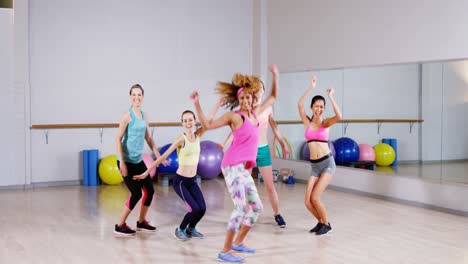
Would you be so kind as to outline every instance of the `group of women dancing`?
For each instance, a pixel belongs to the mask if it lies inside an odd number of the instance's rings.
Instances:
[[[253,168],[257,166],[264,180],[273,211],[276,224],[281,228],[286,227],[286,222],[280,213],[278,197],[274,185],[271,157],[268,145],[267,132],[269,123],[281,145],[283,155],[288,155],[288,149],[273,119],[272,106],[278,96],[279,70],[274,64],[269,69],[272,74],[272,92],[263,100],[265,88],[260,78],[254,75],[234,74],[230,83],[219,81],[215,89],[221,97],[207,117],[200,106],[200,95],[196,90],[190,95],[196,114],[189,110],[182,111],[181,118],[183,131],[163,154],[159,152],[150,133],[147,113],[142,111],[141,107],[144,97],[144,90],[138,83],[130,88],[131,107],[121,116],[116,140],[119,169],[130,192],[129,198],[126,202],[119,221],[115,226],[114,233],[118,235],[131,236],[137,231],[154,232],[157,228],[150,224],[146,217],[154,194],[153,182],[149,176],[150,171],[160,164],[167,165],[167,158],[173,151],[177,151],[179,163],[172,185],[175,191],[189,208],[179,226],[175,227],[174,235],[178,240],[185,241],[192,238],[204,238],[204,234],[197,230],[197,225],[205,214],[206,206],[203,194],[195,179],[200,152],[200,139],[205,131],[226,126],[231,128],[230,144],[224,154],[221,168],[227,188],[234,205],[228,224],[223,247],[216,257],[220,261],[242,263],[246,259],[235,252],[255,253],[255,249],[245,243],[246,237],[262,211],[263,206],[251,174]],[[316,86],[317,78],[313,76],[307,89],[298,102],[298,110],[305,129],[305,135],[310,152],[311,172],[308,180],[305,197],[305,206],[317,220],[317,224],[309,232],[321,235],[328,233],[332,228],[327,216],[325,207],[321,201],[321,196],[331,180],[335,171],[335,162],[328,145],[329,128],[341,119],[340,110],[333,97],[334,91],[332,87],[327,89],[328,98],[332,105],[335,115],[326,119],[322,117],[325,107],[325,98],[319,95],[313,97],[310,106],[312,114],[309,118],[304,109],[304,102]],[[145,140],[157,158],[148,168],[141,158]],[[141,198],[140,214],[136,225],[136,231],[127,225],[126,220]],[[230,109],[218,118],[213,118],[221,106]],[[198,115],[201,127],[197,129],[196,124]]]

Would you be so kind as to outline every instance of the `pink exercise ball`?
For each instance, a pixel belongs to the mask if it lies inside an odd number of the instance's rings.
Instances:
[[[359,157],[359,161],[375,161],[375,152],[372,146],[368,144],[359,144],[359,149],[360,153]]]

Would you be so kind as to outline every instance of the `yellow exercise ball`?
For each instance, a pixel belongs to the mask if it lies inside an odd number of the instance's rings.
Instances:
[[[395,158],[395,152],[393,148],[388,144],[384,143],[380,143],[374,146],[375,155],[375,159],[377,166],[388,166],[394,162]]]
[[[101,160],[99,164],[98,170],[100,178],[104,183],[111,185],[119,184],[119,183],[123,182],[123,178],[121,174],[117,165],[117,156],[115,155],[109,155],[102,159]]]

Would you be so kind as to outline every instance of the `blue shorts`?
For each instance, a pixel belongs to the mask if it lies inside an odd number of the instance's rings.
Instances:
[[[270,151],[268,145],[263,145],[258,147],[258,150],[256,159],[257,167],[262,167],[271,166],[272,164]]]

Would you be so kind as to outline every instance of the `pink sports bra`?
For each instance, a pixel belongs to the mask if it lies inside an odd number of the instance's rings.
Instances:
[[[327,143],[328,141],[328,133],[326,129],[322,123],[319,129],[315,130],[312,130],[310,126],[310,123],[307,127],[305,133],[305,137],[308,143],[311,142],[323,142]]]

